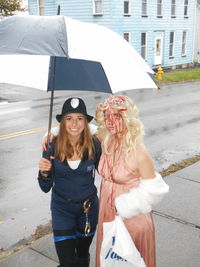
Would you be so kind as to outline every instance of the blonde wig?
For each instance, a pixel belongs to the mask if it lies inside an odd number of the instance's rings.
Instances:
[[[55,156],[59,158],[61,162],[62,162],[73,157],[74,153],[75,152],[76,152],[79,158],[82,159],[84,151],[86,151],[87,149],[88,154],[88,158],[90,161],[93,157],[94,152],[93,149],[93,145],[92,138],[86,117],[85,115],[84,117],[85,123],[85,127],[74,149],[72,146],[68,134],[66,131],[66,126],[65,124],[66,116],[63,116],[61,121],[60,124],[60,128],[59,133],[56,139],[55,152]]]
[[[128,155],[128,152],[136,147],[137,144],[143,144],[143,136],[144,134],[143,125],[138,116],[138,110],[136,106],[129,97],[125,96],[111,96],[106,99],[104,103],[99,104],[97,107],[95,118],[99,126],[98,131],[99,129],[99,136],[102,140],[102,146],[103,150],[106,154],[110,154],[114,151],[109,149],[110,139],[111,141],[111,135],[107,129],[105,121],[105,111],[109,109],[115,110],[119,113],[122,118],[124,126],[124,131],[125,133],[121,135],[121,143],[123,151]],[[120,133],[117,135],[120,136]]]

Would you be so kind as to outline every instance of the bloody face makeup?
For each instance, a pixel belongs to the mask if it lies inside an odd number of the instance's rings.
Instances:
[[[105,122],[107,130],[112,134],[114,134],[122,132],[124,128],[124,125],[123,120],[121,114],[117,110],[110,108],[109,108],[105,110],[104,115]]]

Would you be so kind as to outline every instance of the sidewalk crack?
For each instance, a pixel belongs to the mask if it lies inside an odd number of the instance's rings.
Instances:
[[[185,220],[180,219],[173,216],[169,215],[153,210],[153,214],[163,217],[164,217],[171,220],[184,224],[189,225],[195,228],[200,229],[200,225],[197,225],[193,223],[185,221]]]
[[[183,177],[176,175],[177,178],[182,179],[193,182],[198,183],[200,183],[200,181],[198,181],[184,177]]]
[[[32,250],[37,253],[38,253],[43,256],[57,263],[58,263],[55,259],[50,257],[51,256],[46,255],[35,249],[31,247],[28,248]]]

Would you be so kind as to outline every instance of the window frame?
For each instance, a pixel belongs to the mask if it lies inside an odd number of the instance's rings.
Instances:
[[[131,15],[130,10],[130,0],[124,0],[123,4],[124,2],[123,8],[124,16],[130,16]],[[125,12],[126,10],[125,11],[126,7],[126,3],[127,5],[127,10],[128,8],[127,12]]]
[[[172,58],[174,58],[174,51],[175,37],[175,31],[170,31],[169,40],[169,56],[170,60]],[[171,43],[171,34],[173,34],[173,40]],[[171,52],[173,53],[170,53]]]
[[[176,16],[176,0],[171,0],[171,18],[175,18]],[[173,13],[174,10],[174,15]],[[173,2],[174,2],[174,3],[173,4]]]
[[[103,14],[103,5],[102,0],[93,0],[93,15],[96,16],[102,16]],[[101,11],[100,12],[96,12],[98,11],[97,3],[99,2],[101,5]]]
[[[129,44],[130,42],[131,35],[130,32],[124,32],[123,35],[123,37]],[[129,36],[128,37],[128,39],[125,38],[125,35]]]
[[[141,40],[140,45],[141,43],[140,49],[141,47],[141,53],[140,53],[142,57],[146,62],[147,58],[147,32],[141,32]],[[143,44],[143,36],[145,33],[145,44]]]
[[[184,0],[184,18],[188,18],[188,12],[189,0]]]
[[[142,4],[141,11],[142,14],[140,15],[143,17],[148,17],[148,0],[142,0]],[[143,13],[144,9],[146,11],[147,12]]]
[[[162,18],[163,16],[163,0],[157,0],[157,18]],[[160,15],[158,12],[160,8]]]
[[[186,57],[187,53],[186,52],[187,38],[187,30],[184,30],[182,33],[182,42],[181,53],[182,57]]]

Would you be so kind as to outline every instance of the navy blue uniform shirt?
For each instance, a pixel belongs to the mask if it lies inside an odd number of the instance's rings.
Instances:
[[[67,162],[68,161],[62,162],[56,158],[52,161],[52,168],[50,177],[46,181],[39,176],[38,180],[40,187],[43,191],[47,193],[53,187],[61,194],[66,197],[76,201],[82,201],[86,199],[90,196],[95,194],[97,191],[96,187],[94,184],[94,170],[98,168],[98,165],[101,154],[101,145],[99,141],[96,137],[93,137],[94,148],[94,156],[92,160],[87,160],[87,151],[84,152],[83,158],[80,163],[77,169],[71,169]],[[51,155],[54,155],[54,145],[52,145]],[[46,156],[44,151],[43,156],[44,157]]]

